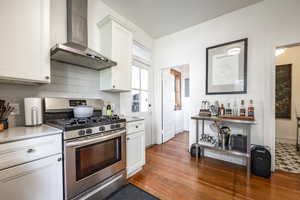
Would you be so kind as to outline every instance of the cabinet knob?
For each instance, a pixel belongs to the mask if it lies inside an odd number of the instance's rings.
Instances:
[[[27,153],[32,153],[36,151],[33,149],[29,149],[28,148]]]
[[[49,76],[45,76],[45,79],[48,80],[51,78]]]
[[[57,160],[59,163],[62,159],[63,158],[58,158]]]
[[[138,124],[137,126],[136,124],[136,128],[139,128]]]
[[[115,88],[115,85],[111,86],[114,88]]]
[[[127,137],[126,139],[129,140],[131,139]]]

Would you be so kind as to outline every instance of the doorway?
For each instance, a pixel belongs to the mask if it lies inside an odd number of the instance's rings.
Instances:
[[[188,138],[189,129],[190,97],[190,72],[189,65],[182,65],[179,66],[162,69],[161,73],[162,77],[162,119],[162,143],[164,143],[175,137],[178,134],[183,133]]]
[[[280,170],[293,173],[300,173],[300,151],[299,147],[300,109],[300,55],[300,45],[291,45],[289,46],[281,47],[276,49],[276,73],[275,110],[276,126],[275,149],[275,156],[276,170]]]

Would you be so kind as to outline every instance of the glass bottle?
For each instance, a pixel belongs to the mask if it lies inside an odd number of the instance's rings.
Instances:
[[[232,111],[230,103],[228,103],[227,106],[226,111],[226,115],[231,116],[232,115]]]
[[[248,109],[248,116],[250,117],[254,117],[254,111],[255,109],[253,105],[253,100],[250,100],[250,103]]]
[[[225,111],[224,104],[221,104],[220,111],[220,115],[225,115]]]
[[[241,102],[239,116],[243,116],[242,117],[246,116],[246,109],[244,104],[244,100],[241,100]]]
[[[233,114],[234,116],[238,116],[238,107],[236,99],[233,104]]]

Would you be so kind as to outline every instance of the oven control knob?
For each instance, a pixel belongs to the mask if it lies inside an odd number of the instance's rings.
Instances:
[[[101,127],[99,127],[99,131],[105,131],[105,127],[103,126]]]
[[[92,134],[92,129],[86,129],[86,134]]]
[[[115,126],[116,128],[120,128],[122,126],[120,124],[116,124]]]
[[[85,135],[86,131],[85,133],[85,130],[79,130],[79,134],[80,136]]]
[[[111,129],[115,129],[117,127],[115,125],[111,125],[110,127]]]

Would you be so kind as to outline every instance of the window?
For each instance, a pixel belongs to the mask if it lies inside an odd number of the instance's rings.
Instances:
[[[132,112],[148,112],[149,110],[149,78],[150,56],[151,58],[150,52],[139,44],[135,42],[134,41],[133,50],[133,56],[132,77],[132,92],[131,90],[132,96]]]
[[[175,106],[174,110],[181,110],[182,105],[181,98],[181,72],[177,71],[173,69],[171,69],[171,74],[173,74],[175,78],[175,85],[174,83],[175,87],[174,89],[175,91]]]

